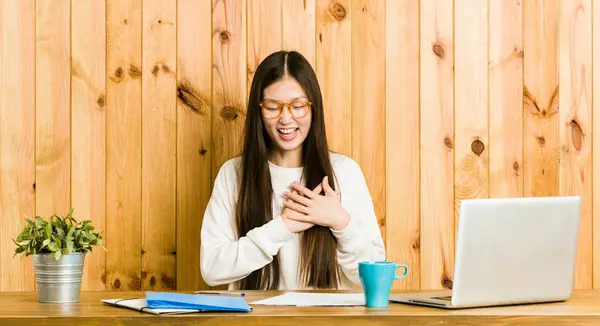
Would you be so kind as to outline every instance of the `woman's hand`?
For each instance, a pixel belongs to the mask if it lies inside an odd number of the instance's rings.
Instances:
[[[296,183],[292,183],[292,188],[298,192],[283,192],[288,199],[283,203],[285,207],[290,209],[299,214],[290,215],[289,218],[296,221],[329,227],[334,230],[341,230],[346,227],[350,220],[349,214],[341,205],[339,192],[335,191],[330,187],[326,176],[321,184],[322,188],[325,192],[325,195],[319,195],[320,191],[312,191],[301,185]]]
[[[296,233],[301,232],[310,228],[315,224],[306,222],[298,221],[305,215],[284,206],[281,216],[283,221],[289,232]],[[321,192],[322,189],[320,184],[312,191],[317,194]],[[296,190],[292,190],[292,194],[298,195],[298,192]]]

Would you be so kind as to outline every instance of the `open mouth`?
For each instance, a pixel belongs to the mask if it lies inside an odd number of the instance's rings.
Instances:
[[[294,139],[297,133],[298,128],[279,128],[277,129],[280,136],[283,140],[290,140]]]

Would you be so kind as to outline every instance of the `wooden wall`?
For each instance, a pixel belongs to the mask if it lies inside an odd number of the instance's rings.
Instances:
[[[216,0],[0,0],[0,291],[34,289],[31,259],[13,258],[15,237],[25,216],[63,214],[74,206],[76,218],[93,220],[105,233],[108,253],[97,250],[86,259],[84,290],[205,289],[199,270],[200,222],[217,170],[224,161],[238,154],[249,86],[257,64],[272,51],[294,49],[302,52],[315,67],[324,95],[328,133],[332,149],[357,159],[366,176],[386,243],[389,260],[410,264],[410,277],[395,283],[398,288],[440,288],[452,286],[455,233],[460,203],[464,198],[566,195],[584,196],[575,288],[600,287],[600,250],[597,239],[600,234],[600,205],[593,205],[600,193],[600,144],[595,128],[600,128],[600,114],[594,115],[594,92],[600,95],[600,65],[592,64],[600,51],[600,6],[592,6],[592,0]]]

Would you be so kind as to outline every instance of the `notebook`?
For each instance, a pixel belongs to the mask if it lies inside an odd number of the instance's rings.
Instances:
[[[145,298],[115,299],[110,299],[100,300],[105,304],[113,306],[131,309],[138,311],[159,315],[166,314],[180,314],[200,312],[226,312],[230,311],[237,312],[250,312],[252,309],[242,297],[212,295],[188,294],[168,292],[158,292],[148,291]]]
[[[200,310],[196,309],[157,309],[149,308],[147,305],[146,299],[142,298],[133,298],[129,299],[110,299],[100,300],[104,303],[108,305],[117,307],[130,309],[142,312],[158,315],[181,314],[200,312]]]
[[[156,309],[197,309],[203,311],[224,311],[247,312],[251,311],[251,308],[243,297],[231,296],[208,295],[196,294],[189,294],[169,292],[158,292],[148,291],[146,294],[146,300],[149,308]]]

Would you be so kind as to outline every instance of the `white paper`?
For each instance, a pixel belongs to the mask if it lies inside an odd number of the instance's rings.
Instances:
[[[307,307],[312,306],[364,306],[365,304],[364,293],[305,293],[289,292],[284,294],[266,299],[253,302],[249,304],[260,305],[289,306]]]

